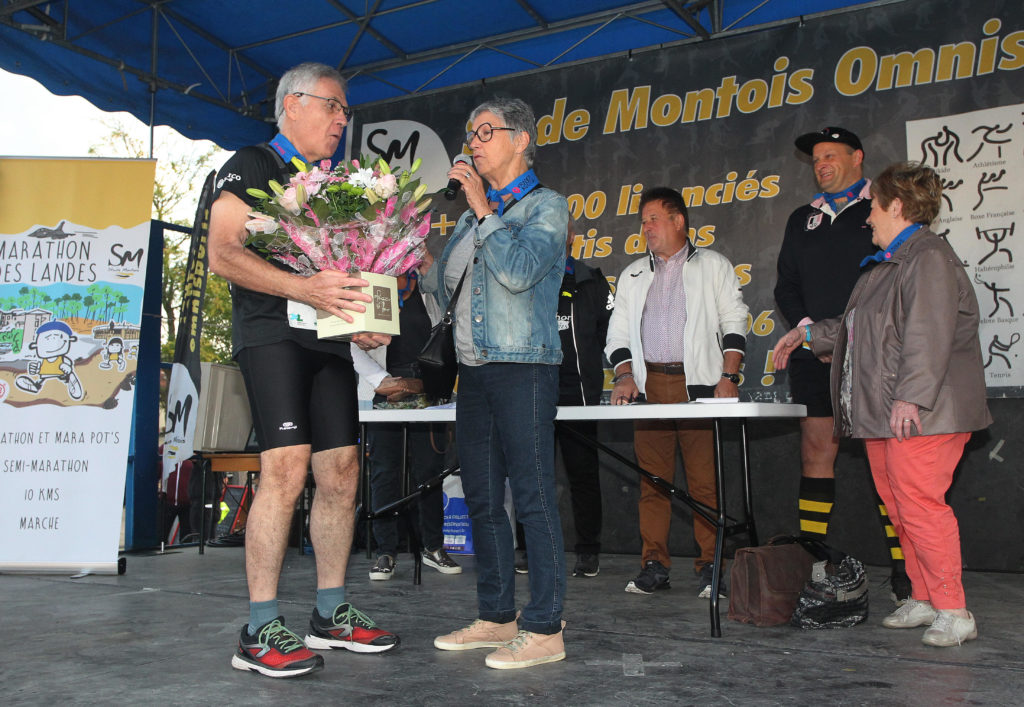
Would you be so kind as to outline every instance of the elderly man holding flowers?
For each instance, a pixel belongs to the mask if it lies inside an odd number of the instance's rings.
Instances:
[[[233,283],[233,354],[244,376],[260,449],[261,479],[247,522],[246,569],[250,600],[250,621],[243,627],[231,666],[276,678],[302,675],[323,667],[323,658],[309,649],[343,648],[358,652],[383,652],[398,646],[398,636],[383,630],[347,601],[344,582],[352,538],[358,472],[356,380],[347,342],[317,339],[313,307],[351,322],[350,312],[363,312],[371,297],[352,288],[367,285],[367,281],[349,274],[351,247],[343,253],[324,242],[320,229],[300,229],[306,223],[337,222],[335,210],[344,200],[354,204],[353,209],[371,206],[345,196],[359,187],[331,179],[325,165],[306,166],[333,156],[352,112],[346,102],[345,82],[338,72],[326,65],[306,63],[289,70],[279,81],[276,98],[279,133],[268,143],[241,149],[220,169],[210,220],[209,247],[211,269]],[[317,487],[310,516],[310,534],[315,551],[317,575],[316,605],[304,640],[287,628],[278,610],[277,591],[293,510],[311,466]],[[301,235],[316,235],[316,242],[277,249],[278,229]],[[416,231],[423,222],[394,203],[389,214],[381,214],[377,247],[388,237],[385,221],[403,210]],[[388,343],[386,335],[357,334],[352,341],[366,349]],[[396,267],[413,254],[406,243]],[[278,212],[266,214],[270,202]],[[246,222],[257,235],[248,235]],[[290,178],[302,166],[298,179]]]

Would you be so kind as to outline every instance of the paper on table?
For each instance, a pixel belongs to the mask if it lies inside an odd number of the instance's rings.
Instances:
[[[693,402],[702,403],[734,403],[739,402],[739,397],[725,397],[719,398],[711,397],[709,398],[698,398]]]

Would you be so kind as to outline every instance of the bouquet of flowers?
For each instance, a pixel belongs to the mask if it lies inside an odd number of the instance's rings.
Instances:
[[[271,179],[268,191],[251,188],[246,191],[258,200],[258,210],[249,213],[247,244],[271,259],[284,263],[305,277],[323,270],[376,273],[395,276],[406,272],[422,262],[430,226],[429,198],[421,201],[427,186],[411,176],[422,163],[418,158],[409,170],[396,175],[384,159],[374,161],[362,158],[338,165],[332,170],[328,159],[310,167],[296,158],[293,162],[299,170],[285,186]]]

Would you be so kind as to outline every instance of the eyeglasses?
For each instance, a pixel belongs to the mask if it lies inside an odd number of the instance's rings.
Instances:
[[[488,123],[484,123],[476,130],[467,132],[465,140],[466,145],[470,145],[474,137],[478,138],[482,142],[487,142],[491,140],[494,131],[516,131],[516,129],[508,127],[495,127]]]
[[[335,98],[321,96],[303,92],[293,92],[292,95],[297,96],[306,96],[318,99],[325,102],[329,113],[334,115],[342,111],[346,119],[350,121],[355,111],[349,106],[343,104]]]

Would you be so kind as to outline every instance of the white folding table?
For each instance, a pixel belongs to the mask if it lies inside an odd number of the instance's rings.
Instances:
[[[715,567],[721,567],[725,536],[746,532],[754,546],[758,542],[752,507],[748,444],[746,424],[748,419],[796,418],[807,416],[805,405],[782,403],[734,402],[713,403],[692,402],[672,404],[655,404],[641,403],[626,405],[558,406],[556,421],[588,420],[604,421],[656,419],[665,420],[700,419],[711,420],[713,425],[716,484],[716,509],[694,500],[687,492],[656,476],[601,443],[570,430],[583,440],[642,474],[672,497],[681,501],[716,527]],[[744,516],[742,520],[729,519],[726,512],[721,434],[722,420],[734,420],[739,424],[742,462],[741,476]],[[365,424],[377,422],[409,423],[454,422],[455,408],[432,408],[425,409],[360,410],[360,421],[365,429]],[[716,571],[713,579],[709,610],[712,637],[720,637],[719,591],[720,577]]]

